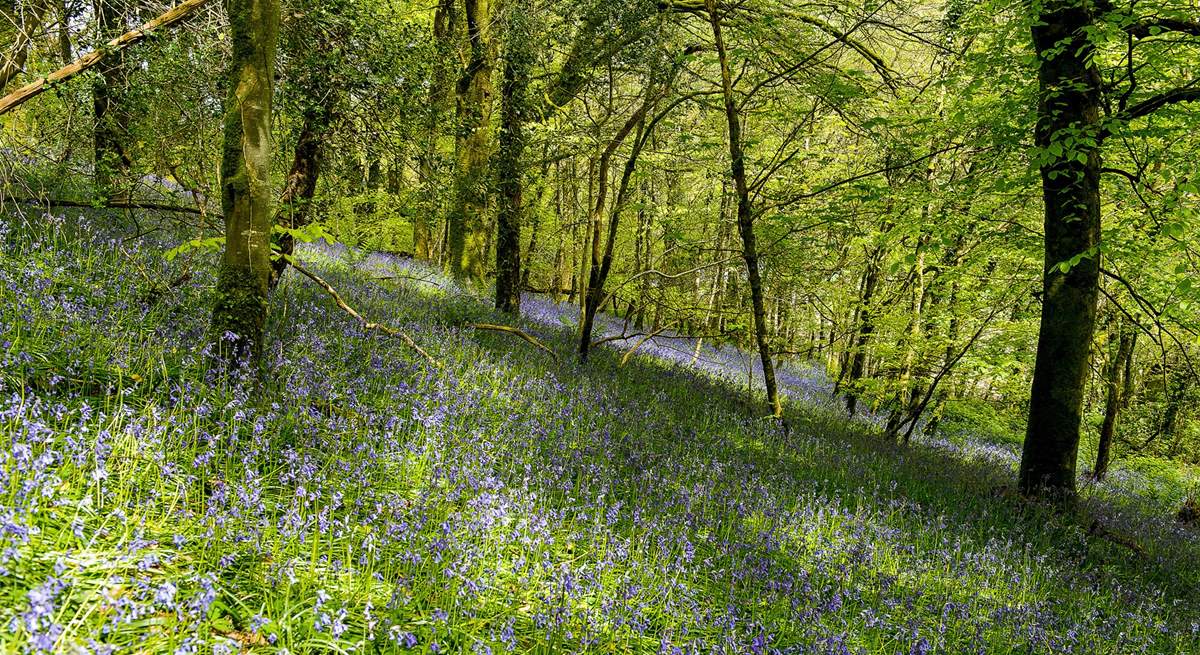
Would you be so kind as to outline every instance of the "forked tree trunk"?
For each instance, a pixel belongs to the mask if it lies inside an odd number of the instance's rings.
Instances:
[[[267,313],[270,274],[270,236],[272,223],[270,175],[271,149],[270,125],[279,17],[279,0],[224,0],[230,23],[233,51],[229,80],[230,89],[225,108],[223,155],[221,166],[222,204],[226,222],[226,242],[217,285],[217,299],[213,314],[212,329],[216,355],[235,366],[258,363],[263,349],[263,329]]]
[[[317,95],[321,100],[318,106],[307,107],[304,112],[304,121],[297,142],[294,155],[276,215],[275,224],[285,228],[296,229],[309,225],[312,205],[325,157],[325,139],[334,118],[337,97],[333,89],[320,89]],[[271,289],[277,285],[288,264],[287,256],[294,254],[295,242],[293,235],[283,233],[279,238],[280,255],[272,261]]]
[[[1049,0],[1041,5],[1040,17],[1031,31],[1039,62],[1039,101],[1035,145],[1046,160],[1041,169],[1045,216],[1045,251],[1042,314],[1031,393],[1028,425],[1018,480],[1022,493],[1072,501],[1076,490],[1076,471],[1084,390],[1089,372],[1089,355],[1095,327],[1099,288],[1100,190],[1101,153],[1099,149],[1102,81],[1093,59],[1095,50],[1087,34],[1093,23],[1091,3],[1080,0]],[[1071,259],[1084,256],[1071,266]]]
[[[620,216],[627,199],[629,183],[646,140],[644,135],[646,114],[653,105],[654,99],[649,93],[644,102],[630,117],[609,143],[599,160],[597,190],[590,218],[590,265],[588,271],[586,291],[583,296],[582,313],[578,350],[581,360],[587,361],[590,351],[595,318],[604,299],[604,287],[611,268]],[[607,203],[609,168],[612,156],[628,136],[636,128],[632,150],[626,162],[615,199],[609,212],[606,238],[602,239],[602,219]]]

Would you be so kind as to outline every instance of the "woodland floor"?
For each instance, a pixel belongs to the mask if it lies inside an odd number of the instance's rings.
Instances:
[[[1171,521],[1187,480],[1125,468],[1083,492],[1087,518],[1055,513],[1011,497],[1015,446],[958,433],[904,448],[882,441],[871,421],[848,422],[840,415],[824,375],[804,365],[783,366],[790,429],[783,429],[745,401],[749,358],[736,350],[696,344],[664,334],[621,363],[633,341],[614,341],[584,366],[571,357],[574,309],[530,296],[521,326],[558,352],[559,361],[512,336],[465,327],[507,320],[432,270],[390,257],[307,245],[300,257],[366,317],[404,330],[441,365],[432,366],[399,339],[365,332],[308,279],[290,273],[273,303],[265,384],[255,392],[206,380],[203,350],[213,271],[209,256],[162,257],[165,244],[98,229],[95,222],[5,217],[0,224],[0,357],[0,626],[0,651],[71,653],[397,652],[796,653],[1197,653],[1200,647],[1200,535]],[[1122,538],[1089,535],[1092,517]]]

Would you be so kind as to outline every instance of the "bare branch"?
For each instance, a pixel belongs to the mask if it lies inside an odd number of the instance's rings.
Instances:
[[[420,347],[412,338],[402,331],[382,324],[367,321],[364,317],[348,304],[332,286],[322,278],[299,264],[294,257],[286,256],[288,261],[294,269],[320,286],[332,297],[338,307],[358,321],[365,330],[381,332],[390,336],[398,337],[403,341],[413,350],[425,358],[430,365],[436,367],[441,366],[431,355]]]
[[[189,17],[194,11],[207,4],[210,0],[185,0],[184,2],[145,24],[110,41],[106,44],[45,77],[40,78],[22,87],[0,99],[0,115],[5,114],[56,85],[64,82],[93,67],[110,55],[117,53],[150,37],[158,30],[170,27]]]
[[[535,338],[524,331],[514,327],[501,325],[482,323],[470,323],[465,326],[479,330],[499,332],[513,335],[518,337],[550,355],[557,364],[559,361],[559,356],[554,351]]]

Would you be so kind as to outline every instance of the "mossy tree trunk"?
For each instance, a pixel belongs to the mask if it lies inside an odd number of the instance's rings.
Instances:
[[[454,206],[448,217],[447,227],[449,268],[455,278],[481,282],[485,276],[488,237],[489,163],[494,144],[490,125],[494,92],[492,83],[493,59],[491,36],[491,0],[464,0],[465,17],[469,46],[469,57],[456,86],[456,106],[457,118],[455,192]]]
[[[119,188],[132,163],[128,149],[130,113],[126,103],[127,74],[124,51],[111,54],[101,62],[92,86],[94,119],[94,182],[99,199],[103,202],[121,199],[122,193]],[[111,0],[95,0],[93,8],[99,28],[100,40],[105,42],[126,32],[125,19],[119,7]]]
[[[278,36],[279,0],[224,0],[230,20],[233,56],[228,82],[230,86],[225,109],[223,154],[221,166],[222,205],[225,216],[225,249],[220,268],[212,325],[215,353],[224,361],[238,366],[246,364],[257,365],[263,349],[263,330],[268,308],[269,281],[271,276],[270,239],[273,216],[269,178],[272,148],[270,131],[274,72]]]
[[[520,245],[523,204],[522,157],[526,147],[525,124],[528,104],[527,93],[530,81],[530,71],[533,63],[532,38],[528,25],[532,8],[526,0],[509,0],[505,13],[505,43],[501,109],[502,118],[498,149],[495,164],[499,205],[497,220],[495,307],[509,314],[519,314],[522,278]]]

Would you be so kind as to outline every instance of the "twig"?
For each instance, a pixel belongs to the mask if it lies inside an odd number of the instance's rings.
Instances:
[[[383,324],[369,322],[343,299],[340,295],[330,284],[320,277],[302,266],[291,256],[285,257],[294,269],[320,286],[331,296],[339,307],[358,321],[365,330],[382,332],[399,338],[406,343],[409,347],[427,360],[429,364],[435,367],[439,366],[439,362],[417,344],[412,338],[402,331]]]
[[[499,332],[504,333],[511,334],[518,337],[550,355],[558,364],[560,358],[554,351],[535,338],[524,331],[513,327],[501,325],[482,323],[471,323],[466,326],[478,330]]]

